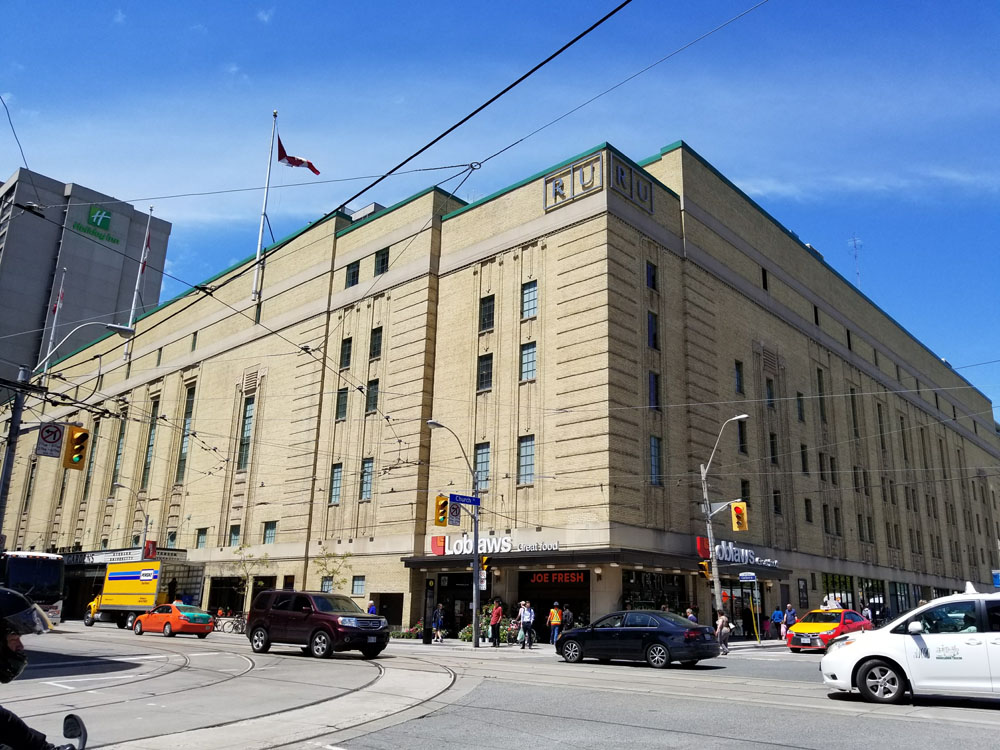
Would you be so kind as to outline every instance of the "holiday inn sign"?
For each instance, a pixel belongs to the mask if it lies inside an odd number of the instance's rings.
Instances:
[[[109,232],[112,214],[106,209],[98,205],[92,205],[89,210],[87,224],[83,224],[78,221],[73,221],[73,229],[78,232],[90,235],[100,240],[113,244],[120,244],[120,239],[110,234]]]

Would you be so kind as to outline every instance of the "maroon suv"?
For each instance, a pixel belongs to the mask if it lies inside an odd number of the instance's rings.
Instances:
[[[387,621],[383,617],[367,614],[347,596],[321,592],[280,590],[264,590],[255,597],[248,618],[247,634],[254,652],[259,653],[267,652],[273,643],[299,645],[304,652],[319,658],[329,657],[333,651],[359,650],[365,658],[373,658],[379,655],[388,643],[390,635]]]

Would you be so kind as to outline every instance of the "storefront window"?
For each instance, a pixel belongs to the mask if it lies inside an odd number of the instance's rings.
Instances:
[[[660,610],[666,604],[673,613],[682,612],[691,604],[685,588],[684,576],[634,570],[622,570],[622,608]]]
[[[823,573],[822,578],[822,591],[824,599],[828,606],[835,605],[837,601],[846,609],[856,609],[855,604],[853,577],[839,574]]]

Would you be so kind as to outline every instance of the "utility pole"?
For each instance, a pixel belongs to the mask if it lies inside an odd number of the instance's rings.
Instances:
[[[8,430],[6,448],[0,474],[0,552],[5,551],[6,547],[6,538],[2,532],[18,437],[20,432],[22,416],[25,399],[25,386],[29,382],[30,372],[27,366],[21,365],[19,369],[18,378],[15,384],[0,378],[0,384],[13,388],[14,396]]]

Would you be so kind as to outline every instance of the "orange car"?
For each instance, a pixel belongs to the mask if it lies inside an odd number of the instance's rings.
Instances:
[[[135,635],[142,635],[145,631],[154,632],[162,632],[164,636],[171,637],[178,633],[187,633],[194,634],[203,639],[214,629],[214,618],[206,611],[196,607],[180,604],[163,604],[146,613],[136,617],[133,627]]]

